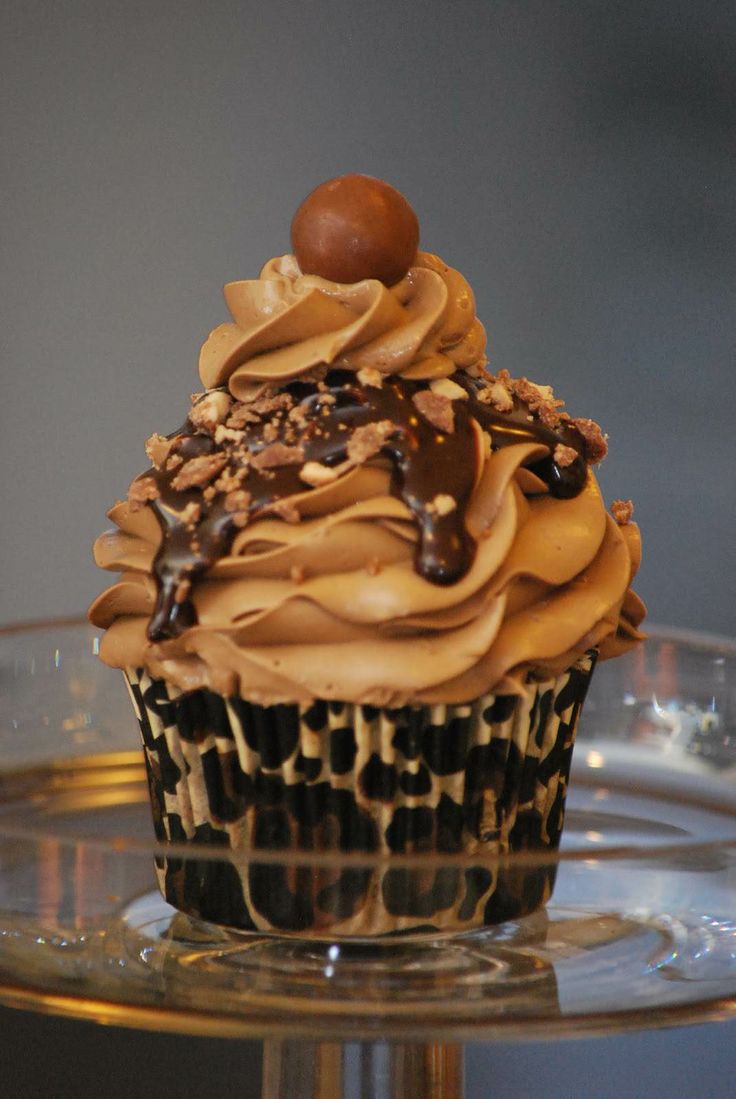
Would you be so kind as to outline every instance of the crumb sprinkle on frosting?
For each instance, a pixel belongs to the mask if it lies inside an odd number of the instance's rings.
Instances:
[[[257,383],[236,400],[224,388],[195,395],[185,426],[170,436],[152,435],[146,447],[153,469],[133,482],[128,499],[131,510],[152,506],[165,535],[156,563],[160,597],[148,633],[153,640],[171,635],[170,607],[176,605],[179,625],[189,623],[194,615],[180,583],[192,580],[225,552],[234,535],[259,514],[270,513],[289,523],[301,522],[300,508],[290,498],[328,486],[354,469],[378,461],[393,466],[392,491],[403,499],[416,518],[420,533],[416,568],[431,583],[454,583],[469,568],[476,549],[463,522],[479,463],[476,421],[488,442],[488,451],[526,441],[544,444],[550,457],[531,462],[529,469],[551,494],[575,496],[585,483],[587,465],[602,459],[606,450],[605,438],[595,421],[570,418],[550,388],[524,379],[512,379],[508,372],[462,371],[426,382],[379,375],[369,367],[359,373],[320,366],[293,384]],[[168,543],[177,544],[175,569],[168,559]],[[182,551],[183,537],[189,538],[189,554]]]
[[[611,513],[616,522],[620,526],[627,526],[631,521],[633,516],[634,508],[631,499],[624,500],[618,499],[611,504]]]

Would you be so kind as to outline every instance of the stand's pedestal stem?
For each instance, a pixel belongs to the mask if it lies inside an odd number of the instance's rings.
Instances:
[[[463,1099],[463,1047],[457,1044],[362,1042],[336,1043],[268,1040],[264,1044],[262,1099]]]

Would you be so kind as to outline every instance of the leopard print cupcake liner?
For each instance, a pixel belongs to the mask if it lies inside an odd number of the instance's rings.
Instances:
[[[192,857],[156,856],[160,892],[170,904],[189,915],[235,929],[282,934],[359,937],[425,931],[459,932],[518,918],[537,909],[549,899],[554,883],[555,863],[516,868],[494,858],[524,850],[555,852],[559,844],[575,730],[596,659],[593,651],[558,678],[530,685],[524,697],[489,695],[467,704],[385,709],[335,702],[263,707],[203,690],[185,693],[139,669],[126,669],[125,676],[142,735],[156,835],[160,844],[191,845]],[[309,866],[309,855],[333,851],[387,856],[379,865]],[[449,864],[418,869],[390,865],[392,853],[447,853]],[[304,851],[305,865],[280,864],[278,851]],[[483,854],[478,866],[452,866],[453,854]],[[248,860],[253,850],[274,852],[274,863]],[[197,858],[202,848],[222,852],[222,860]]]

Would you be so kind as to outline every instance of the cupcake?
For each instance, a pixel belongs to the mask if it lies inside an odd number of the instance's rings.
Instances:
[[[418,221],[404,197],[381,181],[351,174],[321,185],[303,202],[292,222],[293,253],[269,260],[258,279],[228,283],[224,295],[233,320],[214,329],[202,347],[199,369],[203,390],[192,397],[182,428],[147,439],[150,464],[108,514],[116,528],[97,539],[95,561],[121,575],[90,608],[104,662],[123,671],[141,730],[160,854],[156,865],[163,894],[172,905],[193,916],[242,930],[336,936],[469,929],[523,916],[545,903],[553,888],[553,864],[511,871],[505,856],[524,849],[553,853],[559,842],[576,725],[596,659],[615,655],[637,642],[644,607],[630,589],[641,547],[629,500],[605,508],[592,468],[606,456],[606,441],[597,423],[570,415],[550,387],[488,367],[485,333],[466,279],[435,255],[418,250]],[[335,859],[336,870],[280,863],[282,851],[370,853],[369,865]],[[417,871],[398,854],[483,855],[479,860]],[[165,853],[171,843],[192,848],[184,860]]]

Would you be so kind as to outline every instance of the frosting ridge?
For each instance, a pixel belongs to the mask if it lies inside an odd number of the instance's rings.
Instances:
[[[374,278],[353,284],[335,283],[315,275],[302,275],[293,256],[275,257],[265,265],[258,280],[245,280],[225,285],[225,299],[234,321],[216,327],[202,346],[199,365],[201,381],[208,389],[227,384],[235,397],[242,398],[253,381],[283,382],[300,376],[325,363],[356,371],[365,368],[416,379],[447,377],[459,367],[478,370],[485,365],[485,330],[476,316],[473,292],[461,274],[433,255],[420,252],[406,276],[391,288]]]

